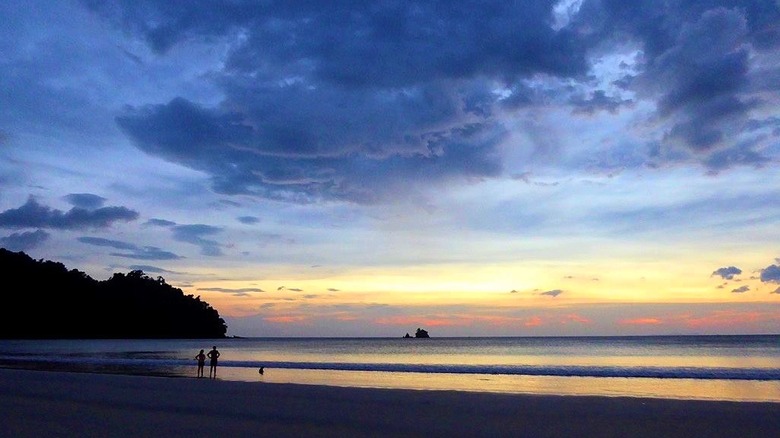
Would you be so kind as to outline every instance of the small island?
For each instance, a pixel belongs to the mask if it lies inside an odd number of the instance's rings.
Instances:
[[[430,337],[427,331],[423,329],[419,328],[416,331],[414,338],[430,338]],[[412,336],[408,333],[407,333],[402,337],[405,338],[412,338]]]

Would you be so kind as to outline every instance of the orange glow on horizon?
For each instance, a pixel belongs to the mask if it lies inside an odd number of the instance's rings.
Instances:
[[[618,321],[619,324],[624,325],[659,325],[664,324],[662,320],[658,318],[651,318],[643,318],[627,319]]]

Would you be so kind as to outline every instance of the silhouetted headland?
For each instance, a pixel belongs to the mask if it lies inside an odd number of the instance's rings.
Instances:
[[[68,270],[62,263],[33,259],[23,252],[12,252],[0,247],[0,267],[4,283],[5,312],[0,321],[0,339],[84,339],[99,338],[128,339],[181,338],[224,338],[228,327],[217,311],[199,297],[184,294],[182,290],[168,285],[162,277],[153,280],[138,269],[125,274],[116,273],[108,280],[98,281],[76,269]]]

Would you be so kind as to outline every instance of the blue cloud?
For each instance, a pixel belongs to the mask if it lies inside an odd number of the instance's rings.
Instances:
[[[0,238],[0,245],[5,248],[12,251],[28,251],[39,246],[48,240],[50,236],[50,234],[42,230],[37,230],[35,231],[28,231],[17,233],[13,233],[8,236]]]
[[[177,225],[172,228],[173,232],[173,238],[178,241],[192,244],[200,247],[201,255],[212,256],[218,256],[222,255],[221,244],[217,241],[206,239],[203,237],[220,233],[222,230],[221,228],[207,225],[197,224],[191,225]]]
[[[0,227],[11,228],[32,228],[65,229],[74,230],[94,228],[106,228],[119,221],[128,222],[138,219],[139,213],[124,207],[106,207],[88,210],[83,208],[75,207],[68,211],[64,212],[41,205],[31,196],[24,205],[16,209],[10,209],[0,213]]]
[[[767,282],[780,283],[780,266],[776,265],[771,265],[761,270],[760,277],[761,282]]]
[[[130,243],[119,241],[95,237],[85,237],[78,238],[79,242],[95,246],[108,247],[130,252],[116,253],[110,253],[110,255],[117,257],[141,260],[174,260],[181,259],[181,257],[171,252],[162,250],[160,248],[148,246],[142,247]]]
[[[251,225],[252,225],[256,224],[260,222],[260,219],[254,216],[242,216],[238,218],[238,221],[244,224]]]
[[[106,203],[106,198],[97,195],[85,193],[81,193],[79,194],[70,194],[64,197],[69,203],[75,207],[81,208],[89,210],[94,210],[102,207]]]
[[[724,267],[716,270],[711,274],[712,277],[716,275],[728,280],[734,279],[734,276],[742,274],[742,270],[738,268],[733,266],[728,267]]]

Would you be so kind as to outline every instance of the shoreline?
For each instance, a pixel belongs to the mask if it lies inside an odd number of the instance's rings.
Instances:
[[[697,379],[680,378],[676,379],[570,376],[466,374],[436,373],[348,371],[323,369],[267,368],[265,375],[258,375],[256,368],[220,366],[218,380],[252,383],[285,384],[355,388],[469,392],[499,394],[641,398],[692,401],[717,401],[775,403],[780,407],[780,382],[759,380]],[[124,364],[120,366],[93,363],[76,365],[72,363],[28,361],[18,362],[0,359],[0,368],[25,370],[163,377],[195,378],[195,366],[171,366],[165,367]]]
[[[780,429],[777,403],[684,400],[593,396],[526,395],[429,390],[352,388],[330,386],[147,376],[10,369],[0,369],[0,420],[4,426],[2,435],[19,437],[36,436],[167,436],[272,436],[276,437],[325,436],[429,437],[444,436],[546,436],[719,437],[768,436]]]

